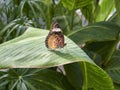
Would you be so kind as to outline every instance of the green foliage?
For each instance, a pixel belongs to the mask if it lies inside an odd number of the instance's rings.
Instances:
[[[120,84],[119,70],[120,70],[119,64],[120,62],[120,50],[116,50],[118,51],[114,52],[113,57],[112,55],[111,59],[108,64],[106,68],[105,69],[111,77],[113,80],[115,84]]]
[[[100,84],[100,80],[97,85],[99,84],[101,85],[102,90],[103,88],[105,84],[107,84],[106,87],[107,88],[110,90],[112,90],[113,87],[108,87],[112,85],[111,80],[105,72],[104,74],[104,71],[95,65],[81,49],[70,40],[66,38],[67,45],[63,50],[59,49],[55,51],[48,50],[45,46],[44,44],[45,36],[46,36],[48,32],[44,30],[39,30],[32,28],[28,28],[28,29],[24,34],[19,37],[15,39],[2,44],[1,45],[0,50],[2,53],[0,57],[1,58],[1,62],[0,64],[1,68],[10,68],[10,67],[14,68],[18,68],[22,67],[27,68],[31,67],[36,68],[34,67],[41,68],[48,68],[50,67],[62,65],[75,62],[80,62],[80,63],[83,67],[82,71],[84,72],[84,68],[86,69],[90,68],[93,72],[86,71],[85,74],[89,73],[89,75],[84,78],[88,78],[85,83],[86,84],[89,86],[84,86],[84,88],[91,88],[90,85],[91,87],[89,80],[90,82],[92,78],[88,76],[91,75],[91,76],[95,75],[95,74],[94,70],[100,72],[98,73],[102,73],[96,76],[102,77],[106,77],[103,81],[104,81],[104,85],[103,85]],[[94,85],[94,89],[98,88],[95,83]],[[6,56],[10,58],[8,58],[4,57]],[[94,78],[96,80],[97,78],[98,77]],[[67,75],[67,71],[68,71],[67,69],[66,73]],[[12,86],[11,88],[13,88]],[[14,87],[14,84],[13,85]]]
[[[92,2],[94,0],[62,0],[63,5],[69,9],[70,10],[76,9],[74,10],[79,9],[83,7],[86,6]]]
[[[1,69],[0,74],[3,74],[4,73],[3,77],[1,77],[0,85],[1,87],[5,87],[6,84],[7,86],[5,90],[29,90],[27,89],[32,90],[40,90],[38,89],[47,90],[66,90],[70,88],[72,89],[71,85],[70,85],[68,81],[67,83],[66,77],[59,73],[52,70],[46,69],[11,69],[7,70],[2,70]],[[70,87],[67,87],[68,86]]]
[[[106,21],[111,13],[113,13],[114,10],[115,12],[115,4],[113,4],[114,2],[114,0],[104,0],[100,2],[98,16],[96,18],[97,23],[99,21]]]
[[[0,90],[120,90],[120,77],[119,73],[120,69],[119,62],[120,64],[120,56],[119,45],[118,43],[120,39],[120,28],[119,24],[120,20],[120,5],[119,0],[1,0],[0,3],[0,53],[1,51],[0,58]],[[63,48],[55,50],[50,50],[45,47],[45,39],[51,26],[52,21],[58,21],[63,32],[65,36],[65,42],[67,45]],[[88,24],[86,27],[84,24],[87,20]],[[80,9],[81,12],[75,12]],[[62,65],[62,68],[58,67]],[[80,45],[84,44],[85,46]],[[82,48],[78,47],[81,46]]]

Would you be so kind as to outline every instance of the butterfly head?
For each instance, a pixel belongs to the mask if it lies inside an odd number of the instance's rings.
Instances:
[[[57,24],[57,22],[53,22],[51,26],[51,32],[54,33],[62,33],[61,27],[60,29],[58,22]]]

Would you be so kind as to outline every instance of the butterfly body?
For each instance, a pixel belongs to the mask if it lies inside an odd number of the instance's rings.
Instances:
[[[58,48],[63,48],[66,44],[64,42],[64,34],[63,36],[62,32],[57,23],[53,23],[52,26],[52,27],[47,37],[46,38],[45,43],[47,48],[54,50]]]

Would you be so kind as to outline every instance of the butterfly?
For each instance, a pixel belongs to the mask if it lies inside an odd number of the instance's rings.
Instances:
[[[58,24],[57,22],[53,22],[51,26],[51,29],[45,40],[45,44],[47,48],[54,50],[58,48],[62,48],[67,44],[65,43],[64,42],[64,36],[61,29]]]

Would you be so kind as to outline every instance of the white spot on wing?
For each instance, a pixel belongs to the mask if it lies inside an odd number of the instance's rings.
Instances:
[[[61,29],[59,28],[53,28],[52,31],[55,32],[61,32]]]

